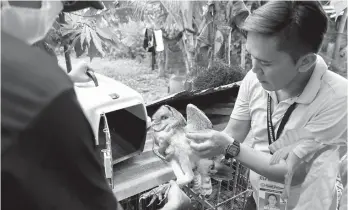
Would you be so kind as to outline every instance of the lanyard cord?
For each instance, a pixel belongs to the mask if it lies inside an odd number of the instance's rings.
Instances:
[[[276,139],[275,136],[274,129],[272,121],[271,106],[271,97],[268,93],[267,106],[267,126],[269,145],[270,145],[278,139],[282,132],[285,126],[285,125],[288,121],[291,114],[294,110],[296,107],[297,103],[294,103],[288,108],[283,117],[282,120],[278,129]]]

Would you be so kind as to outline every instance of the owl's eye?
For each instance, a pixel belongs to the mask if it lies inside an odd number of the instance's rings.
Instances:
[[[165,120],[168,119],[168,116],[161,116],[161,120]]]
[[[214,170],[215,168],[215,162],[213,161],[211,165],[209,167],[210,170]]]

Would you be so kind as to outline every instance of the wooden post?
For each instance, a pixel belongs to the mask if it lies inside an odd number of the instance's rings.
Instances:
[[[165,66],[166,60],[166,49],[162,50],[164,51],[158,53],[159,65],[158,64],[159,70],[159,77],[165,77],[165,73],[166,65]]]
[[[213,27],[213,36],[212,51],[211,62],[209,66],[210,67],[214,65],[215,53],[215,47],[216,31],[215,17],[215,13],[213,17],[213,23],[212,21]]]
[[[69,47],[68,44],[65,44],[64,47],[64,53],[66,64],[67,69],[67,73],[69,73],[72,69],[71,63],[70,52],[68,51]],[[65,23],[65,16],[63,12],[59,14],[59,19],[60,23]]]
[[[326,51],[327,55],[331,60],[333,58],[335,47],[335,43],[331,42],[329,42],[327,46],[327,50]]]
[[[208,69],[209,68],[214,64],[215,54],[215,38],[216,32],[215,15],[216,15],[215,12],[215,7],[216,7],[215,5],[216,1],[215,3],[209,6],[209,11],[211,11],[212,17],[212,33],[211,35],[213,36],[213,40],[211,50],[211,56],[210,61],[208,65]],[[209,38],[209,35],[208,36]]]
[[[182,52],[183,58],[185,65],[185,75],[188,76],[190,71],[189,56],[189,51],[187,45],[186,45],[183,37],[180,41],[179,46],[180,44],[180,48]],[[188,35],[184,34],[188,32],[182,32],[184,33],[183,36],[187,36]],[[179,71],[178,74],[180,74]]]
[[[346,24],[347,16],[347,7],[346,9],[345,7],[344,12],[341,18],[339,29],[338,34],[339,32],[339,34],[336,40],[334,53],[333,58],[334,60],[338,58],[339,54],[340,47],[342,36],[341,38],[341,34],[345,31],[344,30]]]
[[[227,57],[228,65],[231,66],[231,60],[230,56],[231,48],[231,38],[232,28],[230,28],[229,31],[228,39],[227,46],[228,44],[227,49]]]

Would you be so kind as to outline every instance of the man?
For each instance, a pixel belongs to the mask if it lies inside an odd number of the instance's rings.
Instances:
[[[279,184],[284,183],[284,177],[287,172],[286,162],[282,160],[279,164],[270,165],[271,155],[268,148],[269,144],[273,142],[283,133],[290,129],[304,128],[311,132],[318,141],[324,144],[344,144],[343,150],[346,145],[347,131],[347,80],[340,76],[328,70],[326,64],[318,54],[325,33],[327,29],[327,17],[318,1],[270,1],[249,15],[241,28],[247,33],[246,48],[252,57],[253,67],[243,79],[235,105],[229,122],[223,132],[210,130],[206,132],[186,134],[193,140],[191,146],[203,157],[209,157],[224,153],[238,160],[247,167],[251,169],[250,178],[253,189],[253,196],[249,201],[247,209],[257,209],[260,178],[265,177],[268,182]],[[302,161],[294,175],[287,205],[288,209],[336,209],[336,198],[335,183],[338,172],[339,156],[337,146],[327,146],[310,158],[304,158],[305,151],[298,150],[295,157]],[[250,130],[252,131],[254,149],[238,142],[244,141]],[[269,117],[267,122],[267,113]]]
[[[277,205],[277,196],[274,194],[269,194],[268,197],[268,203],[269,204],[265,205],[263,209],[266,210],[280,210],[278,206]]]
[[[73,2],[47,1],[2,1],[1,10],[2,27],[1,34],[2,47],[1,62],[2,75],[1,90],[2,101],[1,112],[1,185],[2,189],[1,198],[2,209],[6,210],[55,209],[91,209],[95,210],[106,209],[122,209],[115,198],[104,177],[103,166],[95,150],[93,134],[89,124],[80,107],[75,94],[72,80],[82,81],[87,78],[81,74],[81,69],[69,76],[62,71],[53,57],[36,48],[29,46],[44,37],[57,16],[63,9],[63,4],[69,3],[69,12],[95,5],[96,2]],[[176,185],[172,182],[167,202],[163,209],[174,210],[189,202],[188,198],[180,191]],[[93,7],[100,7],[100,3]]]

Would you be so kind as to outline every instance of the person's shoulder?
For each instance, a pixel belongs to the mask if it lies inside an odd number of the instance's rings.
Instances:
[[[257,79],[256,74],[251,71],[253,70],[249,70],[244,77],[242,81],[247,88],[250,89],[256,88],[260,86],[261,87]]]
[[[257,78],[255,73],[250,70],[249,70],[243,79],[242,83],[244,87],[244,94],[248,94],[250,98],[257,97],[258,97],[263,90],[263,89]]]
[[[2,73],[3,81],[8,81],[3,85],[5,86],[10,84],[18,86],[23,86],[23,88],[32,93],[36,92],[43,96],[51,97],[65,90],[73,88],[73,83],[64,71],[59,66],[56,60],[45,52],[35,47],[30,46],[23,42],[3,32],[2,33],[2,53],[1,57],[2,61]]]
[[[256,82],[257,80],[256,74],[252,72],[254,71],[250,70],[246,73],[246,74],[243,80],[245,80],[251,82]]]
[[[332,95],[332,97],[337,98],[347,98],[348,94],[347,90],[348,86],[348,80],[342,76],[330,70],[327,70],[324,74],[322,79],[323,83],[322,84],[326,90],[327,89]]]
[[[62,93],[73,89],[73,84],[68,76],[60,68],[54,58],[48,55],[39,49],[34,48],[19,40],[1,31],[2,38],[1,71],[2,81],[1,85],[2,103],[2,128],[15,133],[21,132],[37,116]]]

